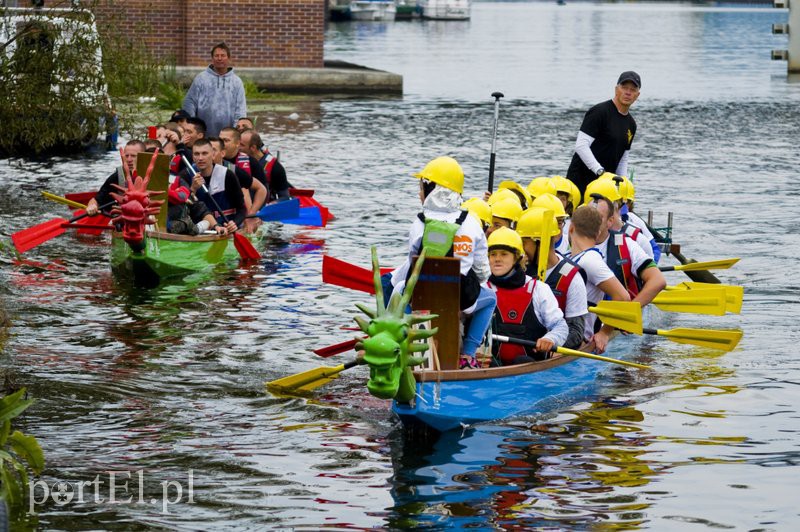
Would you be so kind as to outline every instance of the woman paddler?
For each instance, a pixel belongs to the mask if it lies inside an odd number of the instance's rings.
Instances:
[[[424,207],[414,220],[409,231],[409,252],[406,261],[392,273],[392,283],[395,290],[405,285],[413,258],[425,248],[427,257],[455,257],[460,259],[460,308],[464,314],[471,317],[463,341],[459,367],[463,369],[477,367],[475,353],[489,327],[495,304],[495,297],[492,291],[480,285],[489,277],[486,237],[479,222],[465,210],[461,209],[464,180],[463,170],[455,159],[448,157],[438,157],[427,164],[422,171],[414,175],[420,182],[420,199]]]
[[[526,275],[522,263],[525,256],[521,236],[510,228],[499,228],[492,233],[488,239],[489,259],[491,274],[487,285],[497,295],[497,305],[495,311],[494,332],[501,335],[520,338],[536,342],[536,349],[509,343],[494,344],[493,353],[502,365],[510,365],[545,359],[554,346],[562,346],[568,335],[568,327],[556,300],[549,286],[545,283]]]

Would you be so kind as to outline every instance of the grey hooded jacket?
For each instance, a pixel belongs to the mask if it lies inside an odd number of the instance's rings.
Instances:
[[[196,76],[183,102],[183,108],[192,116],[196,116],[205,121],[207,129],[205,137],[217,136],[223,127],[233,127],[238,119],[247,116],[245,94],[243,84],[240,78],[233,72],[233,68],[229,68],[225,74],[219,76],[210,65],[207,69]]]

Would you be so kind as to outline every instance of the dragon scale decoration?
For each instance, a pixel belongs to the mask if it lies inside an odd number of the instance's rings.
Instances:
[[[384,306],[384,296],[380,276],[380,270],[376,247],[371,248],[376,302],[376,311],[358,302],[356,306],[370,318],[369,322],[359,316],[354,318],[360,328],[368,337],[356,344],[356,350],[365,352],[363,360],[370,368],[370,377],[366,387],[372,395],[384,399],[393,399],[402,403],[410,402],[414,398],[416,388],[412,368],[425,362],[427,358],[413,355],[427,351],[428,347],[426,342],[414,342],[418,340],[425,340],[435,335],[438,329],[412,329],[412,325],[426,322],[437,317],[436,315],[415,313],[406,314],[405,310],[411,300],[425,256],[425,250],[420,255],[402,294],[397,291],[392,294],[388,306]]]
[[[118,204],[111,211],[113,223],[122,225],[123,238],[133,251],[140,252],[144,247],[145,224],[155,223],[152,217],[158,213],[164,200],[152,200],[151,196],[163,194],[163,191],[149,191],[147,187],[157,158],[158,150],[156,150],[151,159],[144,180],[138,175],[133,179],[126,163],[122,165],[125,173],[127,189],[116,184],[112,185],[120,192],[114,192],[110,194]]]

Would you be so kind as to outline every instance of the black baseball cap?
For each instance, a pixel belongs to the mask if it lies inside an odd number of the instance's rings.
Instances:
[[[626,71],[620,74],[617,84],[617,86],[627,81],[631,81],[635,84],[637,88],[641,88],[641,79],[638,73],[631,71]]]
[[[171,122],[178,122],[179,120],[183,120],[187,119],[191,117],[188,112],[182,109],[175,111],[172,115],[170,119]]]

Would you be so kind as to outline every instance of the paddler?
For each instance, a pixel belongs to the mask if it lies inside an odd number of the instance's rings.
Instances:
[[[637,231],[631,226],[626,229],[619,215],[621,207],[623,203],[623,192],[624,186],[617,186],[616,182],[609,177],[602,177],[593,181],[587,186],[585,198],[585,204],[591,203],[595,194],[606,197],[612,202],[616,215],[612,217],[610,229],[619,233],[623,233],[641,249],[649,258],[653,259],[653,250],[648,239],[641,231]],[[611,174],[604,174],[608,176],[618,177]]]
[[[112,201],[111,192],[117,192],[113,185],[115,184],[127,190],[125,172],[121,164],[115,170],[105,181],[96,194],[88,203],[85,210],[89,216],[93,216],[97,214],[99,205],[103,205]],[[142,141],[134,139],[128,142],[123,150],[124,164],[127,166],[132,178],[135,178],[136,161],[138,153],[145,152],[146,146]],[[106,213],[110,212],[111,208],[107,208]]]
[[[242,224],[246,215],[246,210],[241,187],[235,174],[223,166],[213,162],[214,150],[210,142],[206,139],[198,139],[193,145],[194,166],[198,169],[193,176],[183,175],[183,179],[190,184],[190,191],[200,200],[204,202],[219,224],[224,224],[230,232],[236,231]],[[228,218],[229,223],[224,222],[223,215]],[[207,194],[203,189],[203,185],[209,190]],[[222,211],[217,210],[217,204]]]
[[[564,209],[563,204],[559,198],[549,193],[545,193],[534,199],[531,206],[542,208],[553,212],[557,222],[557,227],[560,232],[559,238],[554,242],[555,250],[561,255],[566,255],[569,251],[569,243],[568,234],[565,230],[568,216]]]
[[[409,252],[406,260],[392,275],[393,289],[401,289],[409,275],[413,257],[419,254],[424,248],[428,257],[452,256],[460,259],[461,286],[460,307],[464,314],[471,317],[464,336],[459,365],[461,369],[478,367],[475,354],[489,327],[495,304],[494,292],[481,284],[490,276],[486,237],[478,221],[466,211],[461,210],[464,179],[463,169],[454,158],[444,156],[431,160],[421,172],[413,175],[420,180],[419,196],[424,208],[413,221],[409,231]]]
[[[633,212],[635,199],[635,187],[632,181],[624,176],[615,176],[615,181],[619,180],[623,181],[619,185],[619,190],[622,197],[622,205],[620,209],[620,216],[623,222],[623,226],[622,231],[639,242],[638,236],[635,230],[640,231],[648,242],[653,253],[652,258],[658,264],[662,253],[661,248],[654,236],[643,219]]]
[[[462,210],[467,210],[481,225],[485,233],[488,231],[492,223],[492,210],[490,205],[482,199],[477,197],[473,197],[463,202],[461,206]]]
[[[611,300],[622,301],[630,301],[630,296],[621,283],[607,265],[604,257],[597,248],[596,244],[603,220],[599,212],[591,206],[580,206],[573,214],[569,232],[571,247],[571,254],[569,258],[586,273],[586,285],[587,301],[590,306],[594,306],[606,296]],[[592,344],[596,353],[604,353],[610,337],[614,329],[606,324],[599,327],[600,323],[594,314],[589,313],[585,321],[585,329],[584,338]]]
[[[547,256],[545,282],[550,288],[565,319],[569,332],[563,346],[569,348],[576,349],[584,343],[585,323],[588,312],[586,287],[584,278],[585,274],[578,265],[569,259],[556,253],[555,244],[562,235],[553,211],[535,206],[524,212],[517,224],[517,232],[522,239],[523,247],[528,263],[526,274],[533,278],[539,278],[540,254]]]
[[[491,204],[492,214],[492,223],[486,232],[487,236],[497,229],[503,227],[514,229],[517,221],[523,210],[519,202],[516,198],[506,198]]]
[[[643,307],[650,303],[667,284],[665,279],[655,263],[637,243],[619,231],[621,224],[615,203],[609,198],[594,192],[589,205],[597,209],[602,218],[602,222],[596,246],[605,259],[608,266],[628,291],[633,301],[639,302]],[[606,192],[610,193],[616,189],[612,186]]]
[[[536,347],[532,348],[509,343],[493,344],[493,353],[502,365],[510,365],[546,359],[554,346],[562,346],[568,336],[568,327],[549,286],[545,283],[526,275],[522,265],[525,255],[521,236],[513,230],[504,227],[494,231],[488,238],[489,261],[491,272],[487,285],[496,294],[497,304],[494,314],[494,333],[501,335],[515,337],[536,342]]]

